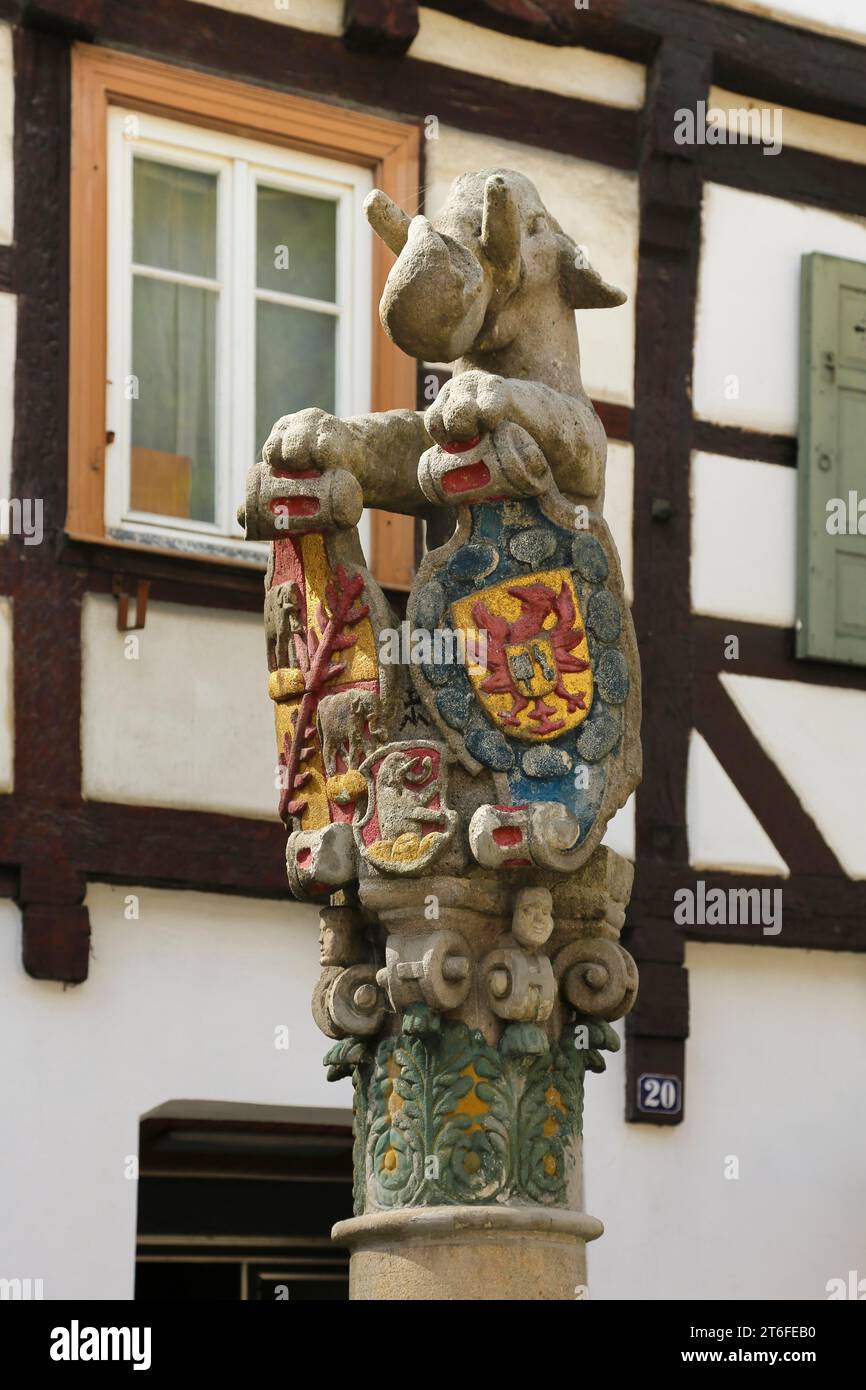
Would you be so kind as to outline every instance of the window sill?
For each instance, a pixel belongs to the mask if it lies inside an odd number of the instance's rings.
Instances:
[[[114,576],[121,576],[132,584],[140,579],[150,581],[152,598],[173,602],[260,612],[263,599],[264,562],[255,556],[246,562],[201,551],[194,552],[98,535],[67,531],[64,535],[59,555],[60,562],[86,572],[86,588],[92,592],[111,592]]]
[[[232,609],[260,613],[262,608],[264,565],[257,562],[246,563],[205,554],[139,544],[110,537],[68,531],[64,533],[58,557],[61,563],[85,572],[87,591],[111,593],[114,576],[125,576],[131,583],[141,579],[151,581],[151,599],[223,609]],[[407,593],[388,585],[382,585],[386,600],[399,618],[405,617]]]
[[[267,564],[268,548],[266,544],[247,542],[240,537],[196,536],[194,532],[178,533],[176,539],[161,532],[153,532],[131,523],[122,526],[108,528],[102,543],[133,548],[145,552],[203,560],[210,563],[237,565],[263,572]]]
[[[248,543],[249,557],[244,556],[245,542],[210,543],[205,541],[198,543],[186,541],[177,545],[167,544],[163,538],[153,541],[136,532],[119,530],[98,534],[68,529],[64,534],[68,547],[85,547],[89,553],[96,549],[114,553],[118,569],[133,568],[140,563],[139,557],[152,557],[156,560],[170,559],[193,567],[206,566],[263,575],[267,561],[267,548],[259,543]],[[137,557],[131,566],[122,562],[124,554]]]

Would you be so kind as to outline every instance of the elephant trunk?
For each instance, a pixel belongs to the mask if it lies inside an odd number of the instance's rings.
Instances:
[[[390,338],[405,352],[419,360],[451,362],[469,350],[481,329],[490,299],[491,288],[489,278],[475,255],[450,237],[437,233],[425,217],[417,216],[409,223],[405,241],[387,280],[380,307],[381,321]],[[403,229],[397,228],[389,216],[392,248],[400,241]],[[371,216],[374,229],[379,229]]]

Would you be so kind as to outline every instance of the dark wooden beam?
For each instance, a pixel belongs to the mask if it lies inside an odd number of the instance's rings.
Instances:
[[[484,27],[554,46],[581,46],[610,53],[643,63],[651,62],[660,42],[660,36],[650,28],[630,20],[628,0],[592,0],[584,9],[577,9],[574,0],[423,0],[427,6]]]
[[[30,13],[30,23],[82,25],[83,36],[98,44],[118,45],[147,56],[348,105],[378,108],[400,118],[421,122],[432,113],[441,123],[499,137],[507,120],[509,139],[630,170],[635,167],[637,116],[635,112],[502,82],[463,70],[413,60],[409,55],[396,67],[392,53],[347,50],[342,40],[183,0],[109,0],[42,0]]]
[[[132,592],[138,580],[145,579],[150,582],[150,599],[155,602],[177,603],[239,611],[261,612],[263,603],[263,571],[192,556],[151,554],[147,550],[115,545],[100,545],[65,539],[57,554],[63,567],[85,572],[87,591],[97,593],[111,593],[114,575],[120,575]]]
[[[625,1116],[628,1121],[667,1127],[678,1125],[684,1121],[686,1113],[686,1051],[684,1038],[632,1033],[626,1019],[626,1101]],[[675,1114],[646,1113],[638,1107],[638,1098],[641,1076],[674,1077],[680,1085],[681,1107]]]
[[[0,871],[0,896],[15,896],[27,914],[29,906],[50,909],[61,919],[63,907],[80,907],[89,881],[236,894],[245,897],[291,899],[285,872],[285,830],[276,817],[266,820],[204,812],[83,800],[59,804],[28,789],[0,796],[0,863],[21,868]],[[67,975],[47,976],[67,980]]]
[[[644,779],[637,792],[636,849],[638,861],[670,865],[687,862],[686,779],[691,710],[689,465],[692,417],[691,378],[701,212],[701,180],[693,150],[674,144],[674,110],[693,105],[708,91],[711,64],[709,51],[665,41],[649,73],[640,155],[640,232],[636,324],[635,405],[631,420],[635,460],[634,507],[634,617],[642,668]],[[657,1060],[660,1019],[666,1011],[653,1000],[656,965],[683,990],[683,1007],[668,1011],[670,1031],[663,1041],[666,1060],[683,1087],[685,1062],[682,1019],[687,1016],[687,981],[677,972],[683,955],[683,941],[662,923],[657,931],[632,940],[644,982],[642,1010],[628,1033],[626,1118],[648,1124],[656,1119],[637,1108],[637,1079]],[[654,1018],[653,1030],[641,1029],[641,1017]],[[683,1110],[666,1118],[667,1123],[680,1123]]]
[[[866,216],[866,167],[860,163],[833,158],[827,155],[785,145],[774,155],[765,155],[759,142],[699,146],[702,174],[705,180],[767,196],[818,207],[827,210],[860,217]],[[866,111],[860,119],[866,120]]]
[[[644,701],[643,734],[645,777],[638,794],[638,857],[685,862],[685,790],[688,734],[691,723],[689,570],[690,548],[689,452],[692,417],[690,390],[700,222],[700,178],[693,159],[674,152],[672,110],[697,99],[709,81],[709,54],[665,45],[651,75],[641,167],[642,211],[637,300],[635,391],[632,430],[635,453],[634,526],[634,614],[643,673]]]
[[[6,583],[13,595],[15,792],[13,803],[20,811],[11,855],[6,828],[4,861],[20,865],[18,895],[23,917],[23,959],[26,970],[39,977],[78,983],[88,975],[89,929],[82,903],[85,887],[67,817],[81,799],[80,708],[81,668],[80,636],[81,574],[57,565],[54,554],[65,519],[68,355],[68,238],[70,107],[69,43],[61,36],[19,28],[15,32],[15,274],[18,302],[12,495],[42,503],[44,538],[40,545],[24,546],[20,537],[9,537]]]
[[[266,820],[155,807],[121,806],[112,803],[84,802],[76,815],[80,866],[88,879],[238,894],[242,896],[291,899],[285,871],[285,829],[276,817]]]
[[[695,418],[692,427],[692,448],[708,453],[793,467],[797,466],[797,441],[795,437],[761,432],[717,424]]]
[[[810,684],[866,691],[866,669],[837,663],[798,659],[795,655],[795,629],[743,622],[737,619],[693,615],[692,624],[695,671],[711,675],[724,671],[737,675],[759,676],[777,680],[792,680]],[[738,638],[738,654],[735,660],[725,657],[725,649],[732,634]]]
[[[13,245],[1,245],[0,250],[0,292],[15,293],[15,250]]]
[[[424,0],[428,6],[495,29],[549,44],[583,46],[651,65],[662,41],[696,46],[712,54],[712,81],[717,85],[775,106],[789,106],[845,120],[862,121],[866,115],[866,47],[860,43],[798,28],[795,24],[697,0],[591,0],[585,9],[577,9],[573,0]]]
[[[375,53],[398,58],[405,53],[418,33],[419,21],[417,0],[345,0],[344,19],[344,41],[350,50]]]
[[[633,411],[631,407],[618,403],[594,400],[593,405],[600,418],[608,439],[612,441],[627,443],[632,440],[632,425]]]
[[[434,113],[440,120],[480,134],[501,135],[505,111],[510,139],[630,170],[636,163],[638,113],[517,85],[405,57],[395,69],[394,50],[384,40],[351,52],[338,40],[184,0],[152,0],[146,8],[134,0],[41,0],[26,7],[26,22],[105,44],[119,44],[141,53],[259,83],[382,109],[415,121]],[[815,34],[807,36],[787,25],[692,0],[597,0],[586,10],[576,10],[570,0],[473,0],[473,5],[438,4],[471,20],[550,42],[583,44],[651,62],[662,41],[711,54],[712,77],[757,102],[793,105],[822,114],[866,122],[866,47]],[[866,211],[862,166],[785,146],[777,157],[766,157],[757,145],[700,146],[697,151],[704,178],[784,198],[856,214]],[[366,0],[383,34],[403,22],[411,6],[403,0]],[[672,145],[674,117],[669,111],[667,139]]]
[[[635,929],[627,928],[626,940],[634,930],[670,931],[682,939],[767,947],[866,953],[866,881],[837,876],[794,873],[790,877],[696,868],[689,866],[666,866],[655,863],[638,863],[634,891],[628,911],[628,922],[641,924]],[[675,894],[686,888],[693,893],[699,880],[710,890],[780,890],[782,894],[782,930],[776,935],[764,934],[762,926],[749,924],[680,926],[674,923]]]
[[[844,876],[795,873],[789,878],[638,860],[623,942],[641,962],[644,1005],[638,1019],[663,1017],[653,997],[654,964],[682,965],[684,939],[817,950],[866,951],[866,881],[851,880]],[[124,885],[162,887],[284,900],[290,898],[282,866],[285,833],[277,822],[190,811],[83,801],[78,808],[64,810],[64,827],[85,879]],[[760,927],[747,925],[678,927],[673,921],[676,891],[686,887],[693,891],[699,878],[710,888],[782,889],[784,902],[783,931],[777,936],[763,934]],[[50,819],[50,807],[41,816],[17,796],[0,796],[0,897],[19,897],[18,876],[12,861],[31,833],[23,822],[29,814],[36,829]],[[60,885],[49,867],[33,858],[24,872],[42,873],[55,907],[60,894],[71,898],[71,868]],[[680,1026],[672,1015],[669,1026]]]

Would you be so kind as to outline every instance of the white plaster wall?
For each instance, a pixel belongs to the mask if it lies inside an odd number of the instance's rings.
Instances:
[[[791,627],[795,619],[796,585],[796,470],[789,467],[696,452],[692,457],[691,478],[692,513],[691,524],[691,600],[693,610],[701,614],[742,619],[751,622]]]
[[[499,80],[635,110],[642,105],[645,82],[644,66],[608,55],[575,48],[561,49],[487,29],[422,6],[419,13],[420,28],[408,54],[412,58],[488,76]],[[294,28],[334,36],[342,35],[344,0],[194,0],[223,9]]]
[[[14,180],[13,157],[14,91],[14,71],[11,26],[4,24],[0,26],[0,244],[10,244],[13,239],[13,190]]]
[[[732,669],[719,677],[760,743],[788,780],[850,877],[866,879],[866,737],[866,691],[739,675]]]
[[[0,1187],[0,1276],[44,1279],[46,1298],[126,1299],[132,1296],[137,1186],[123,1175],[127,1157],[137,1152],[139,1117],[167,1101],[188,1100],[350,1108],[350,1083],[325,1083],[321,1039],[309,1016],[309,996],[318,971],[314,912],[296,905],[96,885],[88,893],[94,936],[90,979],[75,990],[29,979],[21,969],[18,912],[11,903],[0,903],[0,1036],[5,1056],[22,1060],[0,1073],[0,1103],[4,1117],[4,1180]],[[866,1150],[866,1114],[854,1104],[866,1045],[866,957],[731,946],[689,945],[687,956],[692,992],[692,1035],[687,1045],[688,1090],[686,1123],[670,1130],[624,1124],[622,1053],[609,1056],[607,1074],[588,1077],[585,1130],[586,1208],[604,1220],[607,1234],[589,1252],[593,1299],[824,1298],[826,1281],[862,1265],[866,1219],[860,1191]],[[833,1018],[832,1067],[826,1049],[813,1044],[818,1019]],[[140,920],[126,921],[123,902],[130,891],[140,895]],[[275,1027],[290,1026],[289,1051],[274,1048]],[[729,1154],[740,1158],[739,1181],[722,1176]]]
[[[343,28],[343,0],[193,0],[193,3],[207,4],[219,9],[231,11],[254,18],[298,29],[335,36],[341,35]]]
[[[697,868],[788,875],[787,865],[707,743],[696,730],[692,730],[689,745],[687,780],[687,815],[689,862]]]
[[[13,791],[14,779],[14,719],[13,672],[12,599],[3,596],[0,600],[0,793]]]
[[[636,800],[634,792],[610,821],[601,842],[612,850],[633,862],[635,858],[636,828]]]
[[[809,150],[835,159],[856,162],[866,162],[866,127],[854,123],[818,116],[788,107],[782,107],[716,87],[711,86],[706,107],[724,111],[726,119],[721,123],[727,128],[738,129],[738,118],[729,114],[744,109],[758,109],[781,113],[775,120],[781,120],[781,127],[778,133],[784,146]]]
[[[646,70],[641,65],[608,55],[574,47],[557,48],[547,44],[503,34],[421,6],[419,32],[409,51],[409,57],[481,75],[505,82],[628,109],[639,109],[643,104]]]
[[[631,444],[613,442],[608,445],[604,514],[620,556],[626,596],[630,603],[633,598],[633,499],[634,453]],[[634,793],[611,820],[602,842],[633,862],[635,855],[635,798]]]
[[[12,453],[14,430],[14,382],[16,351],[17,304],[16,296],[0,292],[0,497],[9,500],[11,491]]]
[[[866,956],[727,945],[688,944],[686,959],[690,978],[691,1034],[687,1044],[685,1123],[675,1127],[628,1125],[623,1122],[624,1052],[608,1056],[608,1073],[587,1078],[584,1138],[586,1209],[605,1222],[606,1234],[589,1248],[589,1280],[593,1300],[826,1299],[826,1281],[864,1267],[866,1208],[862,1199],[862,1176],[866,1163],[866,1109],[856,1103],[866,1046]],[[739,1158],[739,1179],[724,1178],[727,1156]]]
[[[633,597],[633,500],[634,454],[631,444],[613,442],[608,445],[604,515],[620,555],[625,592],[630,602]]]
[[[138,633],[138,660],[125,659],[129,637],[116,630],[116,602],[110,596],[86,596],[82,616],[83,681],[82,700],[83,787],[86,798],[275,818],[279,793],[275,789],[276,752],[272,704],[268,697],[264,638],[261,616],[154,602],[148,606],[145,629]]]
[[[605,279],[623,288],[630,297],[625,305],[611,309],[581,311],[577,314],[583,381],[590,396],[631,405],[633,397],[634,340],[634,306],[637,271],[638,219],[638,194],[636,177],[600,165],[505,140],[472,134],[441,124],[438,137],[425,142],[426,176],[425,214],[432,217],[442,205],[453,180],[467,170],[495,167],[517,168],[535,183],[546,206],[577,243],[585,246],[591,262]]]
[[[816,251],[866,262],[866,221],[709,183],[704,190],[694,369],[694,411],[702,418],[761,431],[797,434],[800,272],[802,255]],[[737,377],[739,396],[733,399],[731,377]]]
[[[855,41],[866,42],[866,11],[861,0],[710,0],[717,4],[796,26],[840,35]]]
[[[139,1117],[171,1100],[208,1100],[289,1106],[351,1107],[351,1083],[327,1083],[321,1062],[325,1042],[310,1018],[310,996],[318,971],[316,911],[294,904],[94,885],[87,892],[94,938],[90,978],[77,989],[30,979],[21,968],[18,911],[8,902],[0,903],[0,1036],[7,1063],[0,1074],[0,1107],[4,1116],[4,1177],[0,1189],[0,1276],[44,1279],[45,1298],[115,1299],[132,1297],[136,1224],[136,1183],[125,1177],[126,1157],[137,1154]],[[127,893],[139,895],[139,921],[126,921],[123,902]],[[289,1025],[289,1049],[275,1048],[275,1028]]]

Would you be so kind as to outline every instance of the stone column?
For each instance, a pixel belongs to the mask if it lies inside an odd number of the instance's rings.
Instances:
[[[355,1083],[355,1217],[336,1226],[333,1239],[351,1248],[352,1299],[570,1299],[587,1294],[585,1243],[602,1234],[602,1222],[582,1209],[581,1134],[585,1074],[604,1069],[603,1050],[620,1046],[610,1022],[631,1007],[638,981],[633,961],[618,943],[632,876],[631,865],[606,848],[599,848],[579,879],[522,886],[479,872],[463,878],[432,877],[411,882],[368,881],[361,886],[361,909],[343,908],[345,932],[338,945],[332,908],[323,915],[323,989],[327,996],[325,1027],[351,1023],[337,1003],[354,987],[354,1034],[336,1043],[326,1057],[332,1076],[353,1072]],[[356,962],[360,940],[369,945],[369,964]]]
[[[410,218],[378,191],[364,205],[374,229],[394,254],[379,312],[391,340],[420,361],[455,361],[454,374],[423,416],[404,409],[342,421],[313,408],[279,419],[248,479],[243,518],[249,539],[273,541],[264,602],[270,695],[275,704],[289,883],[295,897],[321,906],[322,974],[312,1003],[315,1019],[329,1039],[328,1076],[354,1082],[355,1216],[333,1232],[351,1250],[353,1299],[563,1299],[586,1294],[585,1244],[601,1234],[601,1223],[582,1209],[581,1140],[585,1075],[620,1045],[611,1023],[630,1009],[638,985],[634,963],[618,942],[631,886],[631,866],[601,844],[607,824],[640,782],[640,670],[617,551],[603,515],[606,445],[601,423],[582,387],[574,310],[616,307],[625,299],[547,212],[529,179],[500,169],[458,178],[436,222]],[[366,564],[355,527],[365,503],[421,515],[442,507],[450,538],[423,558],[408,600],[409,642]]]

